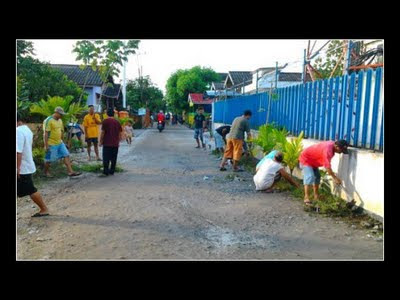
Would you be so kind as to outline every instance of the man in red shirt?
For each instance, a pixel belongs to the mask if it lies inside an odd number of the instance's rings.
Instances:
[[[102,122],[102,128],[100,140],[100,146],[103,146],[103,174],[100,175],[100,177],[105,177],[109,175],[114,175],[117,160],[119,145],[119,143],[122,137],[122,128],[119,122],[114,119],[114,111],[111,109],[107,111],[108,118]],[[111,161],[111,169],[109,165]]]
[[[303,175],[304,191],[305,191],[304,202],[306,205],[310,205],[309,194],[310,185],[313,185],[314,199],[318,201],[318,192],[320,181],[319,167],[324,167],[330,176],[332,176],[336,184],[340,185],[342,181],[340,178],[335,175],[331,168],[331,160],[335,153],[341,153],[348,154],[347,148],[348,144],[346,140],[341,140],[337,141],[325,141],[309,147],[304,150],[301,154],[299,160]]]
[[[164,127],[165,125],[165,115],[164,115],[162,110],[160,110],[159,114],[157,116],[157,121],[161,121],[163,124]]]

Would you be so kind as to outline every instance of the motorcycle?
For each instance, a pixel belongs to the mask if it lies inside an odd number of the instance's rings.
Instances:
[[[157,130],[158,128],[159,132],[163,132],[162,131],[164,128],[164,123],[162,121],[158,121]]]

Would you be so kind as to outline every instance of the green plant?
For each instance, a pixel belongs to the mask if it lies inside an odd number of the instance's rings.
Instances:
[[[257,137],[251,141],[262,148],[264,153],[266,154],[273,150],[278,150],[282,151],[287,143],[286,138],[288,131],[284,128],[280,130],[277,129],[274,124],[267,124],[259,127],[259,133]]]
[[[101,173],[103,169],[103,165],[99,163],[94,163],[96,164],[85,164],[81,165],[78,167],[80,171],[97,173]],[[123,172],[123,171],[122,167],[117,164],[115,171],[116,172]]]
[[[33,148],[32,152],[34,163],[39,166],[40,166],[44,163],[45,151],[44,147],[36,147],[38,148]]]
[[[293,174],[293,169],[297,166],[299,161],[299,157],[303,149],[302,142],[304,135],[303,131],[302,131],[299,136],[293,139],[289,142],[286,142],[283,149],[283,153],[284,157],[283,162],[289,167],[291,175]]]
[[[131,123],[134,124],[134,120],[131,118],[122,118],[116,117],[115,119],[119,122],[121,126],[127,125],[125,124],[129,121],[133,122]]]
[[[51,116],[54,112],[55,108],[59,106],[63,108],[66,113],[62,118],[65,127],[71,116],[77,117],[86,110],[86,105],[81,105],[77,103],[72,103],[73,98],[72,96],[60,97],[56,96],[54,97],[49,97],[46,101],[42,99],[37,103],[35,103],[31,106],[30,111],[33,114],[37,114],[42,116],[46,118],[46,117]]]

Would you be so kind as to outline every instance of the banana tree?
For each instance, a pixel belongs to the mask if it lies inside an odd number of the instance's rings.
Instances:
[[[299,136],[293,139],[289,142],[286,142],[284,147],[283,150],[284,157],[283,162],[289,167],[291,176],[292,176],[294,168],[298,165],[300,155],[303,149],[302,142],[304,135],[303,131],[302,131]]]
[[[33,114],[37,114],[42,116],[46,118],[54,113],[55,108],[59,106],[63,108],[66,113],[62,118],[65,127],[66,126],[71,117],[76,117],[83,113],[83,112],[87,110],[86,106],[78,103],[72,103],[73,98],[72,96],[60,97],[56,96],[54,97],[48,97],[46,102],[43,98],[40,102],[35,103],[31,106],[30,111]]]

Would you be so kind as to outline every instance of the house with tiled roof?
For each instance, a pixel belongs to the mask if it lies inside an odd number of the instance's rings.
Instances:
[[[51,66],[65,74],[70,79],[80,86],[87,94],[87,105],[94,105],[97,111],[100,111],[102,104],[107,107],[112,107],[116,106],[122,109],[121,104],[122,96],[121,89],[121,85],[114,83],[112,76],[111,75],[108,79],[112,86],[106,86],[101,78],[100,73],[96,70],[94,70],[89,66],[83,69],[79,65],[61,64],[52,64]]]
[[[210,113],[211,113],[212,105],[213,100],[209,98],[206,98],[204,94],[200,93],[190,93],[188,96],[188,101],[190,106],[193,107],[194,107],[195,111],[199,106],[202,106],[203,107],[205,112]]]
[[[276,81],[277,88],[281,88],[299,84],[303,83],[302,78],[302,73],[300,72],[284,72],[278,71],[277,82]],[[276,74],[275,70],[272,72],[270,72],[261,77],[258,82],[258,91],[261,92],[268,91],[271,87],[271,83],[273,88],[275,88]],[[307,82],[311,81],[311,77],[308,73],[306,77],[306,82]]]
[[[229,71],[225,81],[224,84],[225,89],[232,91],[236,91],[235,92],[244,94],[246,90],[246,86],[250,85],[252,82],[252,72],[248,71]]]

